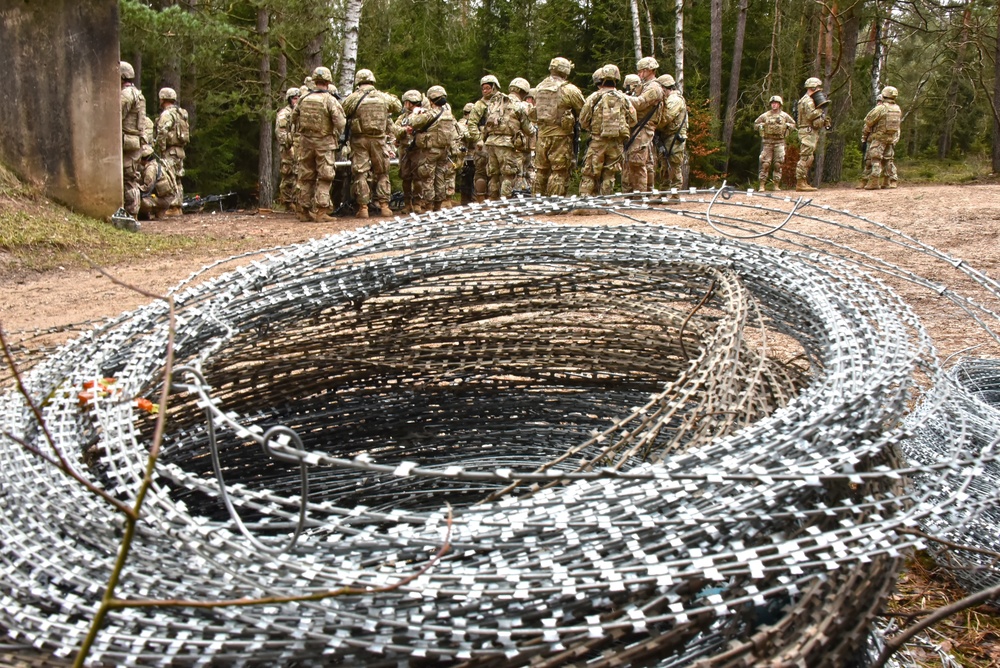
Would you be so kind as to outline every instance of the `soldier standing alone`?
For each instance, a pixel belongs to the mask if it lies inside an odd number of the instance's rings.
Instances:
[[[336,155],[339,139],[346,126],[346,119],[341,105],[329,90],[332,74],[328,68],[321,66],[315,69],[312,74],[314,88],[301,98],[293,113],[292,122],[298,129],[300,141],[297,159],[297,172],[299,180],[299,219],[304,222],[311,221],[320,222],[332,209],[330,190],[336,174]]]
[[[865,119],[862,140],[868,143],[866,159],[871,161],[871,171],[865,189],[873,190],[885,187],[892,189],[897,187],[898,179],[894,162],[894,147],[900,137],[901,109],[896,103],[898,92],[895,87],[887,86],[881,91],[882,102],[869,112]]]
[[[123,207],[128,214],[134,217],[138,215],[140,204],[140,190],[139,186],[143,119],[145,115],[145,100],[138,88],[133,85],[134,69],[128,62],[120,61],[121,87],[120,98],[122,133],[123,203]]]
[[[785,157],[786,139],[790,131],[795,128],[795,121],[791,116],[782,110],[783,99],[779,96],[774,94],[769,101],[770,109],[759,116],[754,122],[754,126],[762,138],[762,145],[759,160],[759,176],[758,191],[764,191],[773,168],[775,175],[772,179],[772,186],[774,191],[781,191],[780,184],[782,177],[782,169]]]
[[[294,133],[292,125],[292,113],[301,95],[299,87],[288,88],[285,96],[287,104],[276,113],[275,132],[279,146],[280,156],[280,178],[279,195],[280,201],[289,211],[293,207],[295,192],[295,174]]]
[[[532,190],[534,195],[566,195],[571,166],[574,162],[573,136],[584,101],[581,90],[567,81],[573,65],[567,58],[555,57],[549,63],[549,75],[535,87],[535,105],[528,110],[532,120],[537,124],[537,136],[534,161],[535,177]]]
[[[807,91],[798,102],[797,115],[797,129],[800,141],[800,153],[796,168],[796,191],[813,191],[818,190],[809,183],[809,172],[814,160],[814,155],[819,142],[822,130],[828,127],[829,122],[824,111],[826,99],[822,91],[822,81],[815,77],[810,77],[803,83]]]
[[[375,183],[375,198],[379,207],[379,215],[389,217],[393,215],[389,205],[391,190],[389,180],[389,160],[386,154],[386,128],[390,118],[402,110],[401,101],[393,95],[379,91],[374,86],[376,79],[370,70],[360,69],[355,76],[356,89],[343,101],[343,109],[350,124],[350,138],[352,173],[352,192],[358,207],[357,218],[367,218],[371,194],[367,179],[370,172]]]
[[[165,87],[160,89],[158,96],[161,110],[156,126],[156,137],[155,146],[158,154],[170,168],[175,176],[177,191],[175,199],[165,214],[169,216],[182,215],[183,193],[182,179],[184,172],[185,148],[189,141],[189,131],[188,112],[177,105],[177,93],[173,88]]]

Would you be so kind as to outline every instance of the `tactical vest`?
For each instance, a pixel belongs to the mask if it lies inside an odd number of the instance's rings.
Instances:
[[[297,106],[299,131],[304,135],[319,137],[327,136],[333,134],[333,123],[327,108],[327,101],[326,96],[331,94],[327,91],[311,91],[301,98]]]
[[[686,139],[687,121],[686,105],[683,97],[676,92],[669,93],[661,108],[663,113],[660,116],[657,126],[657,132],[663,135],[670,136],[675,135]]]
[[[549,76],[537,85],[535,93],[535,113],[539,124],[558,125],[562,122],[563,115],[560,111],[561,93],[562,87],[566,85],[566,81],[559,81]]]
[[[879,131],[888,134],[894,134],[900,129],[901,119],[901,110],[899,106],[894,103],[886,103],[886,113],[883,117],[880,122],[881,127]]]
[[[486,114],[485,134],[490,135],[514,136],[519,131],[520,124],[516,122],[515,115],[516,103],[507,96],[501,93],[495,93],[488,102]]]
[[[610,91],[602,95],[596,106],[591,124],[594,135],[607,139],[626,139],[629,135],[629,126],[626,111],[627,100],[619,91]]]
[[[763,135],[764,139],[775,140],[780,140],[785,138],[788,130],[782,113],[768,113],[764,116],[763,131]]]
[[[122,112],[122,139],[123,151],[130,152],[138,151],[142,144],[142,130],[145,114],[145,100],[138,88],[130,85],[121,90]]]
[[[384,136],[389,115],[387,105],[380,92],[376,90],[371,90],[358,105],[354,112],[352,120],[352,133],[372,137]]]
[[[164,139],[166,146],[185,146],[189,141],[189,131],[188,116],[187,111],[175,106],[169,108],[164,112],[172,121],[171,126]]]

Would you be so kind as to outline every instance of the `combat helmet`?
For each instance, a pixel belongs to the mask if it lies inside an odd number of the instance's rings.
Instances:
[[[494,90],[498,90],[500,87],[499,81],[496,76],[490,74],[483,76],[480,80],[480,86],[487,84],[493,86]]]
[[[522,94],[527,95],[531,88],[530,83],[522,77],[517,77],[512,79],[509,85],[508,89],[515,88],[519,89],[522,93]]]
[[[126,80],[132,80],[135,78],[135,74],[134,69],[130,63],[124,61],[120,61],[120,71],[121,79]]]
[[[427,98],[435,104],[439,106],[442,106],[447,103],[447,93],[445,87],[438,85],[433,85],[427,91]]]
[[[297,87],[292,87],[287,90],[285,96],[286,101],[290,101],[293,97],[301,97],[301,89]]]
[[[815,77],[811,77],[806,79],[804,83],[804,87],[808,89],[811,88],[822,88],[823,84],[820,78]]]
[[[602,80],[603,71],[603,67],[599,67],[593,72],[592,79],[594,85],[599,85]]]
[[[601,75],[602,81],[611,80],[620,81],[621,77],[619,68],[613,64],[607,64],[601,68]]]
[[[320,66],[314,69],[311,75],[315,83],[332,83],[332,74],[328,67]]]
[[[413,89],[407,91],[403,94],[401,98],[403,102],[409,102],[415,104],[419,106],[422,103],[423,97],[420,91]]]
[[[781,96],[779,95],[773,95],[769,100],[769,104],[775,102],[776,102],[783,106],[783,100]]]
[[[898,91],[895,87],[891,86],[887,86],[882,89],[881,94],[882,98],[886,100],[892,100],[896,99],[898,95]]]
[[[376,84],[376,79],[372,71],[368,69],[360,69],[355,76],[355,85],[366,84]]]
[[[573,63],[564,57],[555,57],[550,62],[549,67],[549,71],[565,77],[569,75],[573,67]]]
[[[660,76],[656,79],[661,85],[667,88],[672,88],[676,86],[676,82],[673,76],[669,74],[665,74]]]
[[[170,101],[177,102],[177,94],[175,90],[169,87],[165,87],[160,89],[158,93],[158,97],[160,101]]]
[[[463,113],[466,115],[470,114],[474,108],[474,104],[470,102],[465,104],[463,108]]]
[[[628,86],[633,85],[640,83],[640,77],[636,74],[632,73],[625,76],[624,81],[624,85]]]
[[[639,59],[636,66],[636,70],[641,70],[645,69],[656,70],[659,68],[659,65],[655,58],[651,57],[644,57]]]

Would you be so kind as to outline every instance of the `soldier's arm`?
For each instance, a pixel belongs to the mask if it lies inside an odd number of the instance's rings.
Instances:
[[[328,98],[329,101],[328,106],[330,109],[332,123],[335,135],[339,137],[343,134],[346,127],[346,117],[343,108],[336,98],[331,95]]]
[[[397,114],[401,112],[402,108],[402,103],[398,97],[389,93],[382,93],[382,96],[385,101],[387,107],[387,111],[389,115]]]
[[[572,84],[563,85],[562,91],[566,104],[573,112],[574,116],[579,116],[585,103],[582,93],[579,88]]]
[[[754,127],[759,133],[763,129],[766,112],[760,115],[755,119],[754,123]]]
[[[522,103],[519,107],[518,118],[521,131],[526,135],[530,135],[534,133],[535,129],[528,115],[529,112],[528,105]]]
[[[470,141],[478,142],[482,140],[482,129],[480,126],[480,122],[486,111],[486,106],[477,102],[470,113],[468,124],[469,135]]]
[[[638,111],[628,98],[628,96],[623,96],[627,104],[625,111],[626,113],[626,117],[629,127],[635,126],[638,121]]]
[[[352,116],[356,110],[360,97],[357,92],[357,91],[353,92],[341,103],[342,109],[346,117]]]
[[[172,116],[169,113],[165,112],[160,115],[156,124],[154,145],[157,151],[162,153],[166,148],[166,138],[172,130],[174,124]]]
[[[585,130],[590,131],[591,125],[595,103],[601,95],[599,93],[593,93],[585,102],[579,114],[579,122],[581,127]]]

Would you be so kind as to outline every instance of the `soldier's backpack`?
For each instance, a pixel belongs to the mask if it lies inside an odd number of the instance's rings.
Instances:
[[[509,97],[498,92],[492,96],[488,103],[486,114],[486,120],[485,127],[488,134],[512,134],[506,126],[508,124],[507,120],[510,114],[511,101]]]
[[[380,136],[384,134],[388,118],[388,109],[385,101],[377,91],[371,91],[371,94],[366,94],[359,102],[354,114],[358,121],[360,128],[360,133],[366,136]]]
[[[617,90],[602,95],[596,112],[600,114],[601,121],[600,136],[604,138],[627,138],[629,134],[629,126],[626,114],[626,106],[629,102]]]
[[[560,91],[567,82],[557,81],[551,78],[546,78],[536,87],[535,96],[535,112],[539,124],[559,125],[563,119],[559,113]]]

